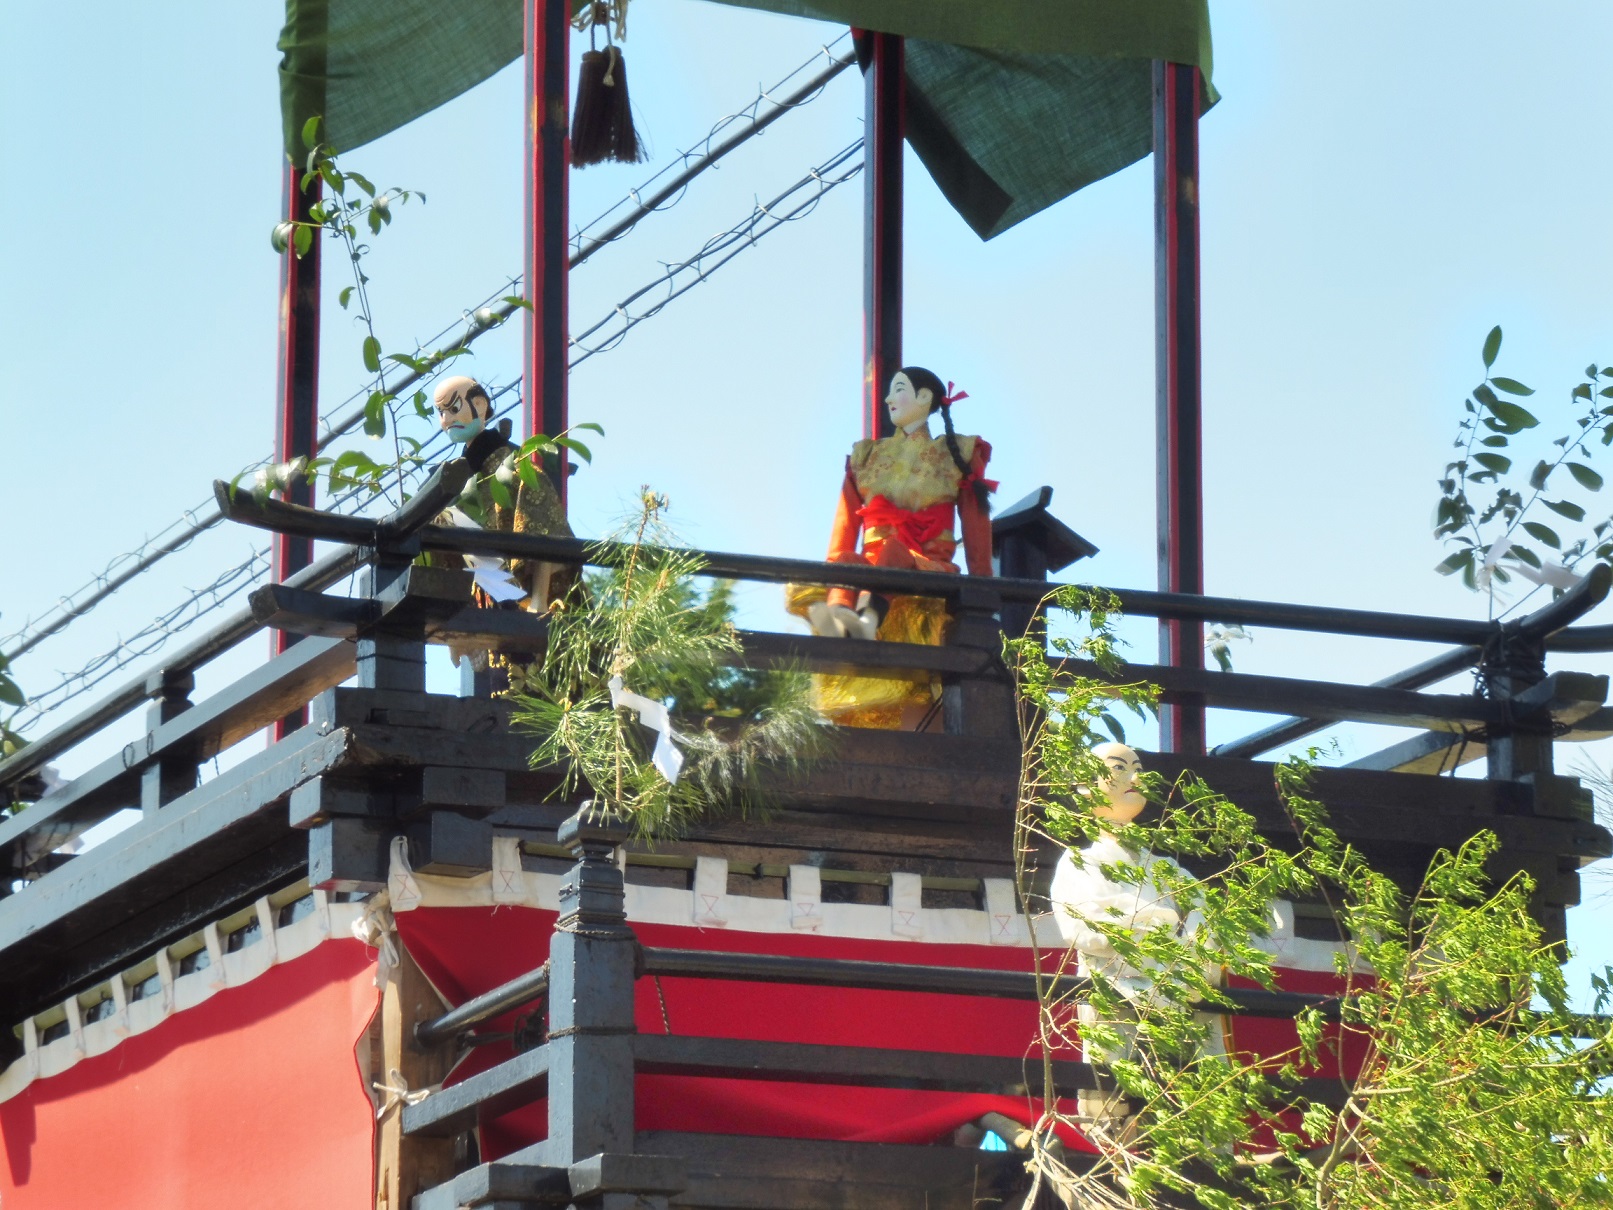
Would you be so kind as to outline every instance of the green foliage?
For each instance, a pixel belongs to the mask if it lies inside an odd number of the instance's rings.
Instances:
[[[1412,894],[1377,872],[1330,828],[1304,760],[1277,766],[1277,787],[1293,830],[1279,849],[1261,834],[1250,815],[1187,773],[1172,785],[1146,773],[1141,783],[1157,810],[1130,825],[1101,824],[1092,812],[1105,771],[1092,753],[1102,716],[1117,703],[1145,711],[1158,693],[1147,685],[1099,683],[1073,674],[1064,659],[1083,654],[1115,677],[1111,602],[1088,592],[1063,590],[1054,603],[1086,616],[1091,633],[1046,655],[1035,638],[1005,644],[1019,684],[1026,758],[1020,800],[1021,854],[1032,850],[1036,833],[1076,847],[1107,829],[1134,857],[1102,869],[1113,882],[1160,887],[1192,927],[1136,927],[1117,913],[1080,917],[1133,971],[1147,971],[1142,990],[1094,969],[1086,989],[1068,993],[1050,977],[1072,969],[1075,955],[1040,967],[1042,1053],[1068,1055],[1075,1048],[1106,1063],[1136,1115],[1081,1127],[1101,1153],[1092,1167],[1070,1165],[1049,1139],[1065,1108],[1046,1099],[1031,1167],[1067,1204],[1085,1207],[1308,1207],[1318,1210],[1539,1207],[1613,1205],[1613,1103],[1601,1087],[1613,1059],[1613,1027],[1570,1011],[1557,949],[1546,943],[1528,910],[1532,884],[1519,874],[1494,887],[1486,875],[1499,846],[1483,832],[1454,853],[1440,853]],[[1341,1026],[1312,1011],[1297,1019],[1298,1043],[1285,1053],[1219,1055],[1206,1048],[1216,1019],[1194,1008],[1222,1004],[1220,971],[1272,987],[1274,958],[1264,946],[1273,899],[1326,897],[1351,945],[1340,954]],[[1352,1085],[1335,1085],[1342,1108],[1332,1108],[1300,1082],[1337,1046],[1341,1027],[1365,1057]],[[1598,1011],[1609,1001],[1609,978],[1597,977]],[[1198,876],[1148,854],[1171,854],[1196,869]]]
[[[703,594],[694,584],[704,565],[698,556],[677,548],[661,520],[666,501],[646,489],[636,522],[596,552],[607,569],[589,580],[583,602],[551,612],[548,646],[542,662],[525,672],[514,721],[539,737],[534,766],[556,764],[565,771],[560,793],[590,795],[599,809],[630,824],[640,837],[669,836],[695,817],[726,812],[745,814],[766,806],[765,777],[795,774],[824,750],[825,731],[808,702],[809,678],[800,670],[747,671],[731,668],[742,650],[733,623],[732,585],[719,582]],[[631,710],[613,708],[609,681],[620,676],[624,690],[668,705],[685,763],[675,785],[651,764],[652,736]]]
[[[1519,461],[1514,443],[1542,424],[1536,414],[1514,400],[1534,395],[1534,390],[1513,378],[1490,374],[1503,343],[1500,326],[1487,335],[1481,350],[1486,376],[1465,401],[1455,445],[1460,453],[1441,477],[1434,532],[1452,551],[1436,568],[1443,575],[1459,574],[1469,588],[1490,594],[1493,608],[1496,587],[1516,575],[1549,585],[1559,594],[1572,573],[1589,561],[1613,559],[1613,515],[1588,522],[1586,504],[1569,498],[1573,490],[1559,470],[1582,492],[1599,493],[1605,480],[1589,463],[1597,451],[1613,442],[1613,366],[1587,365],[1584,379],[1568,393],[1569,414],[1562,419],[1563,434]],[[1538,510],[1547,510],[1575,525],[1565,534],[1540,520]]]

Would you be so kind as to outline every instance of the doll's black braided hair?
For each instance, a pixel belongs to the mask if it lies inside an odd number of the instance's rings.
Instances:
[[[971,474],[970,464],[962,455],[955,431],[948,401],[948,388],[934,372],[922,367],[908,366],[898,371],[907,377],[915,393],[928,389],[932,394],[931,414],[940,411],[944,427],[944,438],[951,458],[966,480]],[[977,479],[972,485],[977,500],[983,512],[989,512],[989,493],[984,484]]]

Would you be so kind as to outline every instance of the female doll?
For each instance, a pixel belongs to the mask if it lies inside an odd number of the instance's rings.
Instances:
[[[891,437],[857,442],[848,460],[827,560],[903,569],[957,573],[955,521],[959,524],[968,574],[991,576],[991,539],[987,495],[997,484],[982,477],[991,452],[985,440],[955,433],[949,406],[968,395],[951,392],[933,372],[919,367],[906,367],[893,376],[886,405],[897,434]],[[803,585],[789,588],[790,611],[807,617],[816,635],[939,644],[946,621],[945,603],[939,599],[883,596],[841,588],[827,590]],[[815,677],[816,706],[830,719],[844,725],[891,728],[914,726],[939,698],[939,683],[926,673],[873,677]],[[929,417],[940,410],[944,432],[939,438],[931,434]]]

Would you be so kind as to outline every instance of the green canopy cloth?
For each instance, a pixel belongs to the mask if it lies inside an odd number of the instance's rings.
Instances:
[[[1206,0],[718,0],[724,3],[904,35],[907,40],[908,140],[948,200],[982,238],[990,238],[1089,184],[1149,155],[1152,144],[1151,62],[1161,60],[1197,65],[1205,77],[1203,109],[1218,99],[1210,83],[1212,53]],[[301,160],[301,125],[313,114],[324,115],[324,140],[343,150],[354,149],[419,117],[491,76],[522,54],[522,0],[287,0],[280,79],[287,154]]]

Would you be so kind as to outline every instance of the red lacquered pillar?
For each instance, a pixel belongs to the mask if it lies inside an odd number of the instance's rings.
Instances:
[[[568,321],[569,123],[569,5],[562,0],[525,0],[524,19],[527,111],[525,129],[525,234],[524,289],[533,307],[525,315],[524,380],[525,432],[556,435],[567,427]],[[567,497],[567,463],[563,451],[547,467],[564,507]]]
[[[283,462],[299,456],[313,459],[317,437],[318,401],[321,239],[316,235],[307,252],[298,259],[290,241],[281,258],[275,459]],[[272,577],[278,582],[309,565],[313,558],[313,539],[277,533],[271,537]],[[320,199],[320,184],[316,179],[305,193],[299,188],[302,169],[288,163],[283,174],[284,214],[291,221],[308,222],[310,208]],[[313,486],[299,478],[282,495],[287,501],[312,506]],[[272,737],[277,740],[306,723],[306,709],[300,709],[275,724]],[[271,632],[271,651],[278,656],[300,637],[277,630]]]
[[[1197,67],[1155,62],[1153,92],[1156,211],[1156,403],[1158,582],[1164,592],[1203,593],[1202,447],[1198,171],[1197,126],[1201,77]],[[1199,753],[1205,752],[1205,716],[1202,702],[1186,701],[1161,708],[1161,747],[1168,752]],[[1203,623],[1198,621],[1161,620],[1160,662],[1176,667],[1203,668]]]
[[[871,439],[894,433],[884,403],[891,377],[901,366],[902,340],[904,73],[904,44],[900,35],[871,32],[864,35],[867,41],[865,84],[865,185],[864,340],[865,365],[864,435]]]

